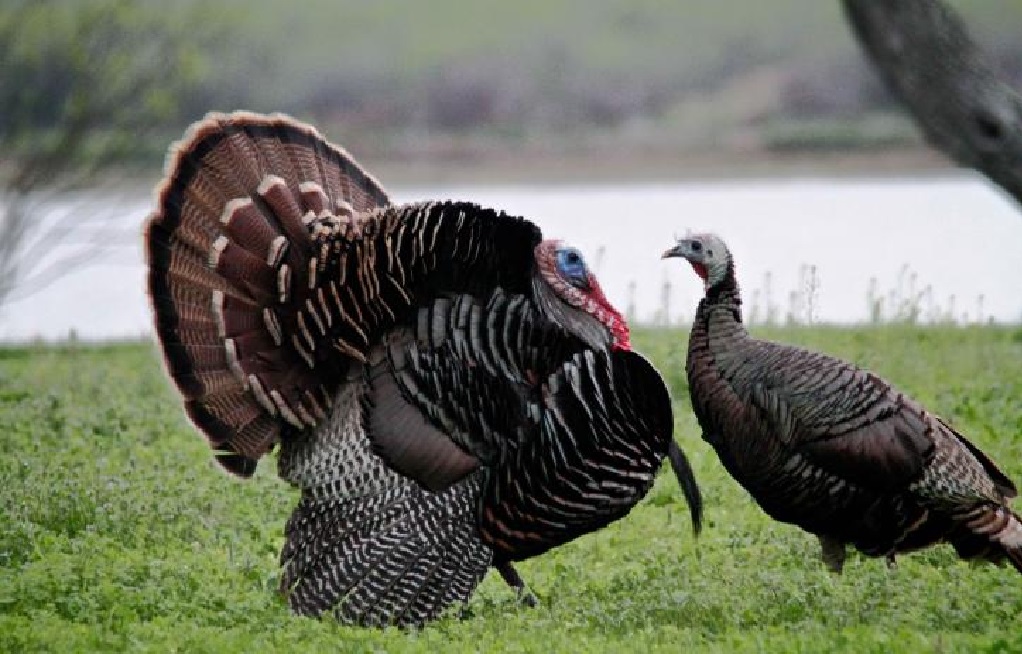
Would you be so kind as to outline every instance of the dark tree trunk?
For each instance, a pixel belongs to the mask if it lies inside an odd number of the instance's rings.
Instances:
[[[989,60],[970,38],[960,17],[938,0],[843,0],[845,12],[856,36],[889,86],[913,114],[929,142],[962,165],[982,172],[1022,204],[1022,98],[1001,80]]]

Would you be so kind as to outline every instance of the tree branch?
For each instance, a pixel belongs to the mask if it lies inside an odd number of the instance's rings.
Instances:
[[[63,216],[57,211],[68,202],[67,192],[97,185],[99,171],[117,161],[127,161],[167,119],[180,118],[181,107],[208,84],[216,55],[230,48],[224,38],[234,27],[222,17],[211,21],[205,3],[194,3],[194,11],[176,12],[169,21],[165,11],[134,0],[93,0],[71,4],[57,0],[0,0],[0,137],[0,275],[0,309],[6,300],[24,297],[80,267],[101,259],[121,241],[117,230],[107,226],[118,203],[108,195],[103,203],[69,208]],[[60,203],[47,202],[56,196]]]
[[[846,15],[857,38],[888,85],[913,114],[929,142],[962,165],[982,172],[1022,204],[1022,99],[1001,80],[989,60],[970,38],[962,20],[939,0],[842,0]]]

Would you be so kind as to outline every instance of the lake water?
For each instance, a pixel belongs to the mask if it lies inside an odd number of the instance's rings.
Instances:
[[[676,322],[690,319],[703,288],[688,266],[678,260],[661,261],[660,254],[685,230],[718,232],[731,245],[749,313],[784,321],[789,313],[802,321],[850,323],[871,320],[871,297],[880,297],[886,316],[911,297],[923,320],[1022,322],[1022,211],[984,180],[968,174],[912,179],[804,179],[613,185],[443,187],[390,189],[395,200],[464,199],[525,216],[540,225],[546,237],[562,238],[582,248],[611,301],[641,322],[664,321]],[[73,330],[84,339],[136,337],[150,332],[140,240],[134,241],[30,296],[0,309],[0,340],[60,339]],[[131,230],[139,229],[152,201],[148,197],[119,202],[111,221]],[[52,211],[69,210],[58,203]]]

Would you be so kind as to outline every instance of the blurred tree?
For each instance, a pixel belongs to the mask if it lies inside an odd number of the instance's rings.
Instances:
[[[1022,97],[1004,81],[989,57],[971,39],[961,18],[939,0],[844,0],[845,11],[855,34],[883,78],[916,119],[929,142],[960,164],[977,170],[999,185],[1018,202],[1022,202]]]
[[[182,122],[181,110],[196,98],[210,77],[212,53],[223,42],[224,24],[203,7],[176,5],[171,12],[157,3],[134,0],[5,0],[0,6],[0,257],[0,304],[33,292],[99,256],[102,250],[125,243],[125,235],[110,233],[109,216],[68,210],[62,218],[43,222],[40,208],[59,194],[97,185],[97,174],[113,162],[139,158],[157,141],[162,152],[166,141],[161,133],[168,127],[178,133]]]

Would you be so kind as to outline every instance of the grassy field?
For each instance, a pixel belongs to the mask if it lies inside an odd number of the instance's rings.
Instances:
[[[818,561],[815,540],[791,527],[771,522],[724,473],[689,411],[683,372],[684,331],[640,331],[635,342],[666,372],[676,399],[677,437],[690,456],[706,497],[706,527],[698,541],[692,537],[686,507],[669,473],[662,474],[650,496],[624,520],[520,567],[541,601],[539,609],[518,608],[512,593],[492,574],[485,580],[464,618],[451,617],[418,632],[360,630],[292,616],[274,591],[284,522],[297,497],[265,464],[252,482],[236,482],[215,469],[205,444],[187,424],[149,344],[0,349],[0,651],[185,651],[189,652],[332,651],[770,651],[981,652],[1022,651],[1022,579],[1011,570],[960,563],[947,546],[903,557],[893,572],[881,561],[852,556],[842,577],[830,576]],[[836,353],[880,372],[964,430],[1016,480],[1022,479],[1022,330],[1015,328],[806,328],[771,331],[768,336]]]

